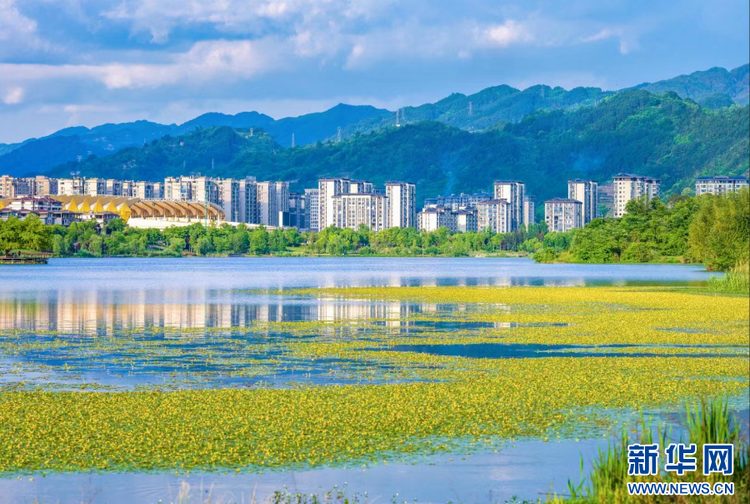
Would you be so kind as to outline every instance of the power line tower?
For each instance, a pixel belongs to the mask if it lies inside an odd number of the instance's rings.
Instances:
[[[472,117],[473,115],[473,104],[470,100],[469,104],[468,113],[469,117]]]
[[[250,128],[250,137],[253,137],[254,135],[254,128]]]
[[[397,109],[396,114],[396,126],[398,127],[400,126],[399,119],[400,113],[400,109]]]
[[[292,133],[291,142],[291,147],[294,148],[295,146],[295,137],[294,133]]]
[[[342,128],[339,126],[337,129],[337,142],[341,142],[342,140]]]

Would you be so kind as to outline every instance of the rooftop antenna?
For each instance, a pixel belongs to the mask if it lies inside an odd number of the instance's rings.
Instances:
[[[469,102],[469,107],[468,111],[469,117],[472,117],[473,115],[473,104],[470,100]]]
[[[337,130],[337,141],[340,142],[341,142],[342,138],[342,128],[339,126]]]
[[[293,132],[292,134],[291,143],[291,147],[294,148],[295,146],[295,136]]]

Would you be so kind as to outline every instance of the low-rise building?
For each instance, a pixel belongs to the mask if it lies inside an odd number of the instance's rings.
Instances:
[[[713,176],[711,177],[700,177],[696,179],[695,186],[695,195],[710,194],[725,194],[729,192],[736,192],[744,188],[748,187],[748,177]]]
[[[418,227],[420,231],[432,232],[442,227],[450,229],[453,225],[452,220],[452,211],[448,208],[442,205],[433,205],[422,209],[418,214]]]
[[[564,198],[554,198],[545,202],[545,221],[550,232],[564,232],[583,226],[582,215],[582,203],[576,199]]]

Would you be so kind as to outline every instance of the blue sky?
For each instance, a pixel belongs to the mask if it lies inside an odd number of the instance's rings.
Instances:
[[[593,86],[615,89],[717,66],[733,68],[749,61],[750,32],[747,0],[681,1],[529,0],[525,1],[319,0],[0,0],[0,144],[44,135],[64,127],[146,119],[177,124],[208,111],[235,112],[257,110],[277,118],[324,110],[338,103],[369,104],[392,109],[436,100],[453,92],[471,93],[492,85],[505,84],[523,88],[539,83],[566,87]]]

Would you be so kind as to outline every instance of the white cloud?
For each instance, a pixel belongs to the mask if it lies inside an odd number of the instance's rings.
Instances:
[[[9,89],[3,98],[3,103],[9,105],[18,104],[22,102],[24,97],[25,91],[22,87],[17,86]]]
[[[522,24],[514,20],[508,20],[503,23],[491,26],[484,29],[482,33],[482,41],[501,47],[507,47],[511,45],[519,43],[532,42],[535,38],[534,34],[529,27]]]
[[[35,21],[24,16],[20,13],[15,4],[15,0],[0,0],[0,41],[7,41],[19,36],[24,36],[32,34],[36,31],[37,25]]]

